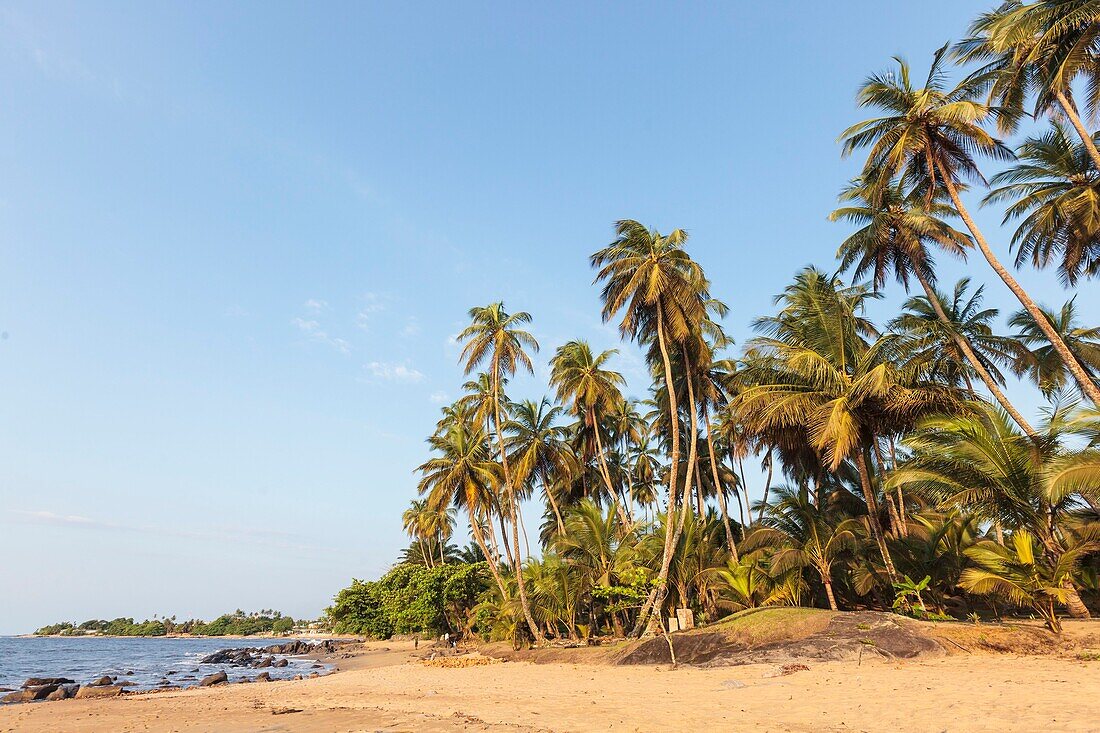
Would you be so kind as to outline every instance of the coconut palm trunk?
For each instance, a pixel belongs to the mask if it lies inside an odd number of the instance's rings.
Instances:
[[[698,413],[695,398],[689,358],[686,348],[682,346],[681,351],[684,364],[689,406],[689,427],[691,435],[689,442],[689,448],[687,468],[685,472],[685,485],[683,489],[683,495],[685,504],[676,533],[673,539],[672,547],[676,548],[686,523],[686,518],[690,508],[686,505],[692,492],[692,480],[698,468],[697,464],[698,456],[697,450],[698,444]],[[701,519],[703,515],[702,499],[700,494],[696,499],[700,505],[697,509]]]
[[[981,252],[993,270],[1017,298],[1049,340],[1064,362],[1067,369],[1074,378],[1083,393],[1096,405],[1100,405],[1100,389],[1083,370],[1079,362],[1036,304],[1013,276],[998,259],[962,201],[954,181],[937,161],[936,166],[940,173],[940,177],[957,211],[976,241]]]
[[[828,602],[831,610],[834,611],[839,611],[839,609],[835,598],[829,570],[830,569],[819,569],[826,592]]]
[[[1005,396],[989,372],[977,356],[965,335],[956,332],[935,291],[922,269],[917,267],[914,272],[938,318],[951,334],[952,339],[995,399],[1027,435],[1034,440],[1039,436],[1026,420]]]
[[[773,476],[773,460],[771,447],[769,447],[766,458],[767,468],[766,480],[764,488],[759,512],[757,522],[763,521],[764,513],[767,507],[769,494]]]
[[[728,545],[733,561],[738,562],[739,558],[729,518],[726,496],[719,478],[710,422],[705,405],[703,411],[703,416],[706,427],[706,436],[712,479],[719,506]]]
[[[1100,153],[1092,137],[1084,125],[1074,104],[1063,92],[1059,90],[1054,94],[1060,106],[1079,136],[1084,146],[1097,169],[1100,170]]]
[[[623,524],[624,532],[628,529],[631,523],[629,518],[625,513],[624,509],[612,482],[606,460],[605,452],[600,434],[600,428],[594,411],[590,405],[587,412],[595,436],[600,472],[612,502]]]
[[[512,527],[511,538],[514,557],[514,569],[522,610],[529,629],[536,642],[544,642],[544,637],[539,626],[535,623],[527,595],[522,569],[522,557],[520,552],[517,498],[512,484],[506,449],[504,444],[503,427],[500,404],[499,370],[494,364],[493,375],[494,416],[504,482],[504,496],[506,500],[502,510],[507,513]]]
[[[639,636],[645,628],[651,614],[656,617],[658,624],[661,624],[660,613],[667,590],[666,585],[674,547],[672,543],[677,499],[677,479],[680,448],[678,421],[678,407],[672,372],[672,368],[664,331],[663,312],[662,303],[658,302],[656,306],[656,327],[658,344],[662,359],[669,401],[670,428],[672,432],[668,486],[668,496],[666,512],[665,535],[661,565],[657,579],[657,585],[650,593],[638,616],[632,635]]]
[[[506,586],[500,573],[495,549],[491,549],[488,545],[472,506],[471,505],[468,509],[471,532],[475,541],[485,557],[488,565],[500,592],[502,599],[506,599],[508,595]]]
[[[885,565],[890,582],[897,581],[897,575],[886,542],[879,515],[879,508],[875,490],[870,479],[869,460],[864,450],[856,449],[855,461],[866,503],[873,536],[879,549]]]

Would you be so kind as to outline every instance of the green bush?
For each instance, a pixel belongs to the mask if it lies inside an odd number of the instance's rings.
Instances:
[[[326,611],[336,633],[362,634],[383,640],[395,634],[420,633],[432,635],[448,631],[455,632],[469,626],[468,620],[480,597],[490,585],[486,563],[470,564],[447,564],[432,568],[415,564],[399,564],[377,581],[353,580],[352,585],[338,592],[333,606]]]

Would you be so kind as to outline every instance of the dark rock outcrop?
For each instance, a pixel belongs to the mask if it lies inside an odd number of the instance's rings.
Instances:
[[[96,687],[97,686],[107,686],[113,684],[114,681],[113,678],[107,675],[101,677],[88,683],[87,682],[88,686]]]
[[[221,671],[204,677],[199,683],[200,686],[212,686],[229,682],[228,681],[228,677],[225,671]]]
[[[76,692],[75,699],[94,699],[115,697],[120,696],[123,692],[123,687],[115,685],[107,686],[82,686]]]
[[[71,684],[75,680],[60,677],[46,678],[41,678],[33,677],[27,679],[21,686],[22,688],[37,687],[51,685]]]

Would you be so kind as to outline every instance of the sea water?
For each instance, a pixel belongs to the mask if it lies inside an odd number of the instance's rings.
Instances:
[[[289,666],[257,669],[219,664],[199,664],[200,659],[216,651],[229,648],[263,647],[295,640],[293,638],[253,639],[154,637],[0,637],[0,688],[18,688],[28,677],[65,677],[83,685],[104,675],[117,676],[119,680],[133,682],[133,690],[159,688],[166,678],[173,686],[194,686],[203,676],[224,670],[231,682],[255,678],[259,673],[268,672],[272,679],[289,679],[298,674],[307,675],[312,672],[328,673],[331,667],[314,668],[315,661],[298,657],[287,657]]]

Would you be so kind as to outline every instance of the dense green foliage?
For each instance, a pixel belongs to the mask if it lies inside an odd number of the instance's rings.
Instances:
[[[367,635],[374,638],[384,639],[396,634],[419,633],[434,636],[443,633],[471,632],[473,625],[473,609],[489,584],[485,562],[428,566],[410,563],[399,564],[377,581],[355,581],[337,595],[333,606],[326,611],[335,632]]]

